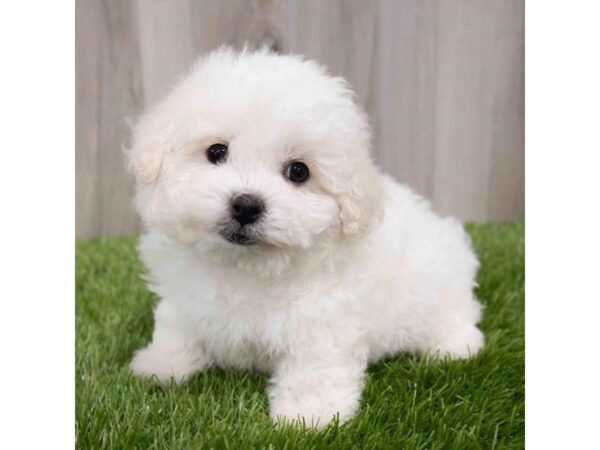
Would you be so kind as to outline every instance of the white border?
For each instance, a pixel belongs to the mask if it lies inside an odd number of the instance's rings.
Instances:
[[[3,2],[0,17],[0,41],[2,60],[0,72],[1,173],[0,178],[1,275],[0,349],[1,367],[0,374],[2,422],[0,436],[0,448],[72,448],[74,444],[74,2],[47,1]]]
[[[600,289],[597,284],[600,277],[600,190],[598,181],[600,177],[600,4],[596,2],[536,1],[526,0],[526,277],[526,347],[527,449],[591,448],[598,443],[600,359]]]

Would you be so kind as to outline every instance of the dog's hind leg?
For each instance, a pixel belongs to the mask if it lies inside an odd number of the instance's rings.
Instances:
[[[465,324],[454,329],[442,339],[427,349],[426,353],[440,358],[461,359],[469,359],[473,357],[480,351],[484,344],[484,334],[473,324]]]

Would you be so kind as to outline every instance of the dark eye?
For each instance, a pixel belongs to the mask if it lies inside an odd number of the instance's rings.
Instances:
[[[228,149],[227,145],[223,144],[213,144],[208,148],[207,153],[207,158],[210,162],[214,164],[218,164],[222,162],[226,159],[227,155]]]
[[[285,172],[285,176],[291,181],[295,183],[303,183],[308,179],[309,175],[309,169],[304,163],[300,162],[293,162],[288,165]]]

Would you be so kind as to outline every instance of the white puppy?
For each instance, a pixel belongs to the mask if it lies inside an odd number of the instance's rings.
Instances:
[[[370,157],[370,131],[366,116],[354,102],[352,90],[342,78],[329,77],[321,66],[300,57],[221,49],[200,60],[187,77],[181,80],[168,97],[144,114],[135,127],[133,147],[128,151],[130,167],[137,180],[137,208],[145,226],[139,249],[148,271],[149,286],[159,297],[152,343],[136,353],[131,365],[134,374],[179,382],[210,366],[262,370],[271,375],[268,391],[272,419],[303,420],[309,425],[323,427],[337,414],[342,422],[357,412],[367,364],[401,352],[429,353],[456,358],[469,358],[483,346],[483,336],[476,326],[482,309],[472,293],[478,263],[465,232],[456,220],[438,218],[423,199],[377,170]]]

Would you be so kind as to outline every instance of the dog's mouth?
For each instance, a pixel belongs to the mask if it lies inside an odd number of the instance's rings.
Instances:
[[[239,226],[239,224],[232,223],[222,224],[219,230],[219,235],[229,242],[238,245],[247,246],[259,244],[263,242],[262,234],[253,226]]]
[[[221,234],[227,241],[237,245],[246,245],[244,246],[258,244],[260,241],[254,237],[250,236],[243,232],[235,232],[228,234]]]

